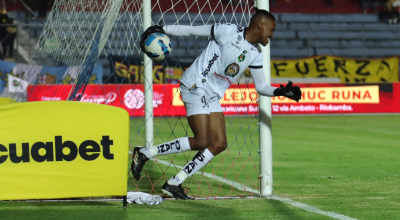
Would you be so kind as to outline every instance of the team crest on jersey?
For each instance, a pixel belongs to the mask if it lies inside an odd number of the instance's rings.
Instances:
[[[225,71],[225,75],[232,77],[235,77],[238,73],[240,69],[240,66],[239,65],[235,63],[232,63],[226,67]]]
[[[236,42],[236,44],[239,44],[242,39],[242,36],[240,35],[238,35]]]
[[[245,59],[245,55],[243,53],[238,56],[238,60],[239,62],[243,62]]]

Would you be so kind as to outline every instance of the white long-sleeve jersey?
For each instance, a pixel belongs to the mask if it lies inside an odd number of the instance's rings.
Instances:
[[[188,88],[199,87],[205,89],[213,94],[217,94],[220,98],[223,97],[225,92],[229,87],[240,75],[249,66],[254,80],[256,89],[259,94],[266,96],[274,96],[273,92],[277,88],[266,84],[264,74],[262,70],[263,64],[263,56],[261,49],[258,45],[253,45],[246,41],[245,36],[246,29],[232,24],[216,24],[205,26],[186,26],[170,25],[163,27],[167,34],[179,36],[187,36],[191,35],[213,37],[207,46],[194,62],[184,73],[180,81]]]

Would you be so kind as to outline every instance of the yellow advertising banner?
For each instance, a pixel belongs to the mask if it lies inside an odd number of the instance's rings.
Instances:
[[[14,103],[16,102],[16,100],[11,98],[0,97],[0,105]]]
[[[129,117],[127,112],[121,108],[90,103],[58,101],[7,104],[0,106],[0,185],[1,191],[0,200],[42,199],[84,197],[105,196],[126,195],[127,189],[129,134]]]
[[[299,101],[302,103],[379,103],[379,86],[374,85],[372,86],[357,86],[335,87],[320,87],[306,88],[302,88],[302,99]],[[289,103],[293,104],[295,102],[292,100],[282,96],[278,97],[272,97],[271,100],[272,103]]]
[[[302,96],[301,103],[379,103],[379,86],[375,85],[369,86],[355,86],[333,87],[324,87],[302,88]],[[219,101],[223,105],[234,104],[232,105],[255,104],[259,97],[255,88],[230,88],[225,93],[224,97]],[[295,103],[294,101],[283,96],[272,97],[270,101],[274,104],[281,103]],[[181,99],[180,95],[174,95],[172,102],[172,106],[182,106],[184,105]],[[173,88],[173,94],[180,94],[179,88]]]
[[[345,58],[330,56],[316,56],[318,57],[313,57],[296,60],[275,60],[271,61],[271,77],[276,78],[280,77],[293,78],[310,77],[314,78],[323,77],[339,77],[342,83],[367,82],[397,82],[399,79],[399,57],[394,57],[379,59],[370,59],[366,60]]]

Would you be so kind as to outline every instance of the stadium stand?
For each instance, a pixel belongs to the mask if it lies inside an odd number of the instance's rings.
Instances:
[[[272,59],[289,59],[328,54],[338,56],[361,58],[372,58],[386,56],[398,56],[400,52],[400,28],[396,25],[381,24],[376,14],[364,14],[362,8],[355,0],[334,0],[334,6],[329,6],[323,1],[292,1],[288,3],[278,0],[276,6],[271,9],[275,14],[278,25],[271,44],[271,53]],[[197,55],[207,43],[207,39],[197,39],[193,42],[184,41],[173,38],[174,45],[173,56],[180,57],[189,57]],[[119,20],[110,37],[122,39],[114,45],[107,43],[105,48],[112,53],[119,53],[127,43],[123,41],[124,37],[132,34],[125,31],[124,26],[129,25],[129,16],[124,16]],[[204,11],[201,16],[203,20],[191,20],[181,12],[164,14],[163,18],[166,24],[172,24],[176,22],[182,25],[199,25],[210,16],[210,12]],[[13,16],[23,24],[29,23],[29,36],[33,39],[38,38],[43,28],[44,20],[26,19],[26,13],[14,11]],[[215,20],[208,20],[208,24],[212,24],[216,21],[230,22],[233,14],[229,12],[214,14]],[[160,14],[153,14],[153,21],[160,24]],[[170,1],[159,1],[162,7],[170,7]],[[175,12],[184,9],[185,5],[178,4],[174,8]],[[200,0],[198,4],[201,4],[207,0]],[[190,44],[191,51],[186,51]],[[303,13],[286,13],[299,11]],[[212,0],[209,4],[215,4]],[[94,28],[88,24],[88,28]]]

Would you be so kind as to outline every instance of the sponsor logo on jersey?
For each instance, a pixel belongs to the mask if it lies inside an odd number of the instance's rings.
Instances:
[[[231,41],[231,45],[240,50],[242,49],[237,45],[232,42]],[[238,42],[237,43],[238,45]]]
[[[230,84],[232,84],[229,78],[222,75],[220,75],[214,72],[214,76],[222,80],[226,81]]]
[[[213,58],[210,60],[209,61],[207,68],[202,74],[205,78],[208,74],[215,61],[217,60],[219,56],[216,54],[214,54]]]
[[[232,63],[226,67],[225,71],[225,75],[229,76],[230,77],[235,77],[238,73],[240,69],[240,66],[239,65],[235,63]]]
[[[238,26],[237,29],[237,33],[241,32],[245,29],[242,27]]]
[[[238,35],[236,42],[236,44],[239,44],[242,39],[242,36],[240,35]]]
[[[238,62],[243,62],[245,59],[245,55],[243,53],[239,55],[238,58]]]

